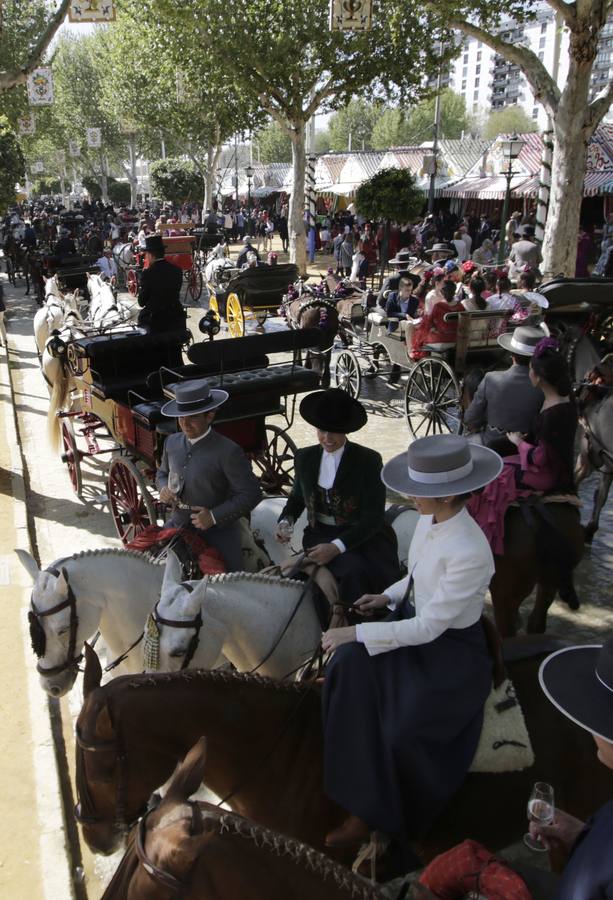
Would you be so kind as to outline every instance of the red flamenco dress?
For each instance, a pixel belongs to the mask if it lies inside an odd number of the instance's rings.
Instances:
[[[534,435],[531,441],[522,441],[518,447],[518,454],[504,458],[504,466],[501,474],[478,494],[473,495],[467,505],[467,509],[483,530],[494,554],[504,555],[504,518],[509,505],[518,499],[535,493],[556,494],[575,493],[573,470],[574,439],[578,421],[575,404],[571,401],[552,406],[540,412],[534,425]]]
[[[437,343],[455,343],[457,334],[458,321],[445,321],[444,317],[447,313],[460,312],[465,310],[464,304],[458,302],[452,303],[442,300],[435,304],[430,314],[424,316],[414,332],[412,342],[410,356],[412,360],[418,360],[428,355],[427,351],[423,352],[421,348],[426,344]]]

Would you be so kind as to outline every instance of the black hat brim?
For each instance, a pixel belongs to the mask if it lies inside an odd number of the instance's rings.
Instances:
[[[539,671],[539,680],[543,691],[552,704],[563,714],[581,728],[609,742],[613,742],[613,692],[600,681],[596,674],[596,666],[602,645],[590,645],[565,648],[557,651],[544,660]]]
[[[322,431],[343,434],[348,434],[359,430],[367,423],[367,413],[360,402],[339,389],[331,389],[314,392],[308,395],[301,401],[299,409],[301,417],[308,423]]]

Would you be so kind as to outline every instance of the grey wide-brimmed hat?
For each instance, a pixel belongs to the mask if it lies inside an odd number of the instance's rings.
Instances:
[[[406,266],[410,261],[413,256],[410,251],[406,250],[400,250],[394,257],[389,260],[389,265],[395,266],[397,265],[402,266]]]
[[[443,243],[435,243],[432,247],[424,251],[426,255],[437,253],[446,253],[450,257],[456,256],[456,252],[450,248],[447,244]]]
[[[609,742],[613,742],[613,638],[603,644],[568,647],[554,652],[542,662],[539,672],[539,680],[543,691],[556,708],[577,725]]]
[[[226,391],[218,389],[211,389],[206,379],[196,379],[178,383],[174,387],[175,398],[164,405],[161,410],[162,414],[167,417],[181,417],[209,412],[222,405],[230,397]]]
[[[387,487],[406,496],[438,498],[469,493],[485,486],[499,475],[503,467],[503,461],[496,452],[483,446],[471,443],[464,436],[450,435],[434,435],[416,440],[409,446],[408,451],[393,458],[383,468],[381,477]]]
[[[497,339],[498,344],[504,349],[516,355],[525,356],[532,356],[537,345],[547,334],[539,328],[531,326],[519,326],[512,332],[502,334]]]

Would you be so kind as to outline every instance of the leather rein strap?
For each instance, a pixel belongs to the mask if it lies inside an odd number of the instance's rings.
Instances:
[[[165,888],[179,895],[184,892],[190,887],[189,883],[180,880],[170,873],[163,870],[156,866],[147,855],[146,851],[147,821],[150,811],[143,816],[138,825],[135,840],[135,851],[139,862],[150,877]],[[203,830],[203,821],[199,805],[192,800],[189,804],[192,814],[191,836],[201,834]]]
[[[68,581],[68,577],[65,568],[60,571],[51,567],[46,570],[57,578],[62,573],[67,586],[67,598],[54,606],[47,610],[38,610],[31,599],[31,614],[38,620],[58,613],[67,608],[70,608],[70,629],[68,650],[66,660],[57,666],[45,668],[38,662],[36,668],[38,673],[47,677],[59,674],[69,669],[77,667],[82,659],[83,654],[75,655],[78,626],[78,616],[76,610],[76,598]]]
[[[180,670],[184,670],[188,668],[198,647],[200,633],[203,623],[200,609],[196,616],[190,620],[178,620],[168,619],[161,616],[158,611],[159,601],[155,605],[153,612],[154,619],[157,624],[173,628],[186,629],[190,628],[194,629],[194,634],[191,639],[181,665]],[[184,582],[182,586],[191,593],[194,589],[188,582]]]

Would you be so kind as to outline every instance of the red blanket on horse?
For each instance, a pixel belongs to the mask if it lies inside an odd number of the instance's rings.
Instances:
[[[130,542],[126,545],[126,549],[144,552],[157,545],[164,546],[178,535],[188,547],[197,561],[203,575],[223,574],[226,570],[221,553],[216,549],[212,547],[196,533],[188,529],[176,528],[167,528],[151,525],[146,528]]]

